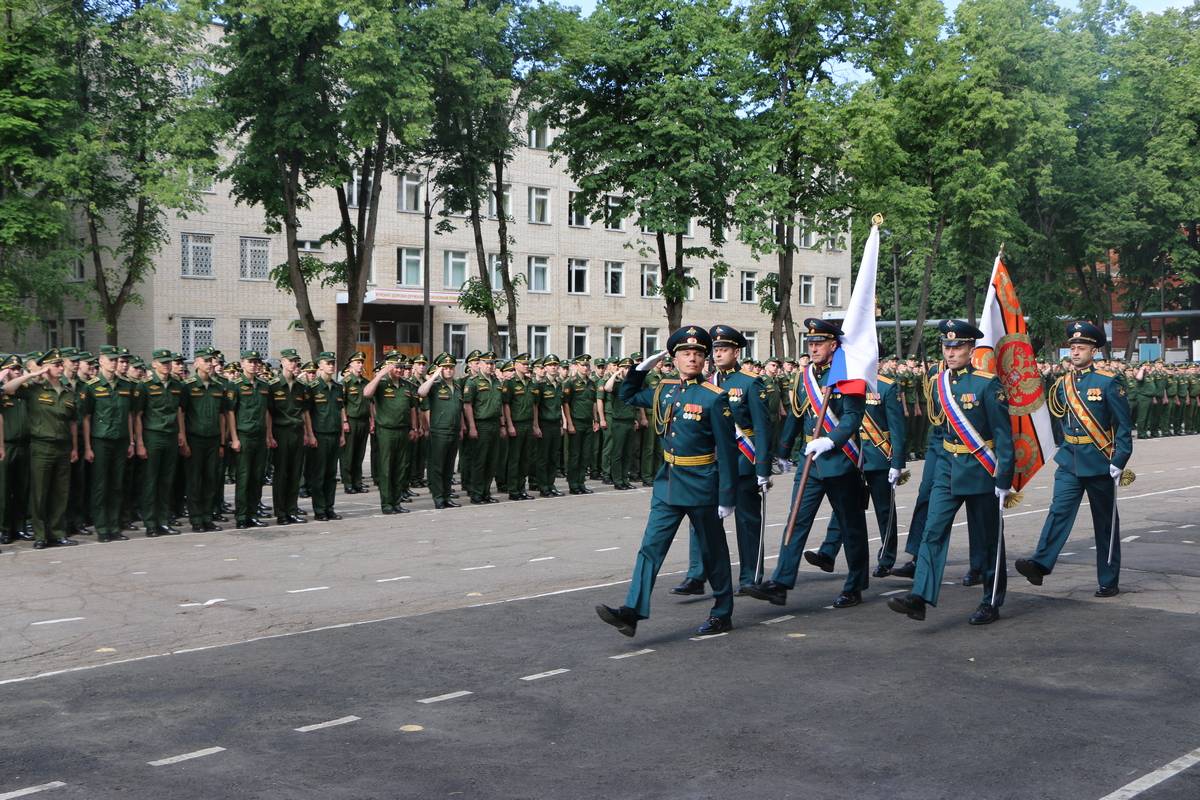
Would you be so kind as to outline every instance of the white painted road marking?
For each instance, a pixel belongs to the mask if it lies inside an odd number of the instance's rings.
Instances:
[[[653,649],[646,648],[637,651],[615,655],[608,657],[612,660],[619,660],[638,656],[648,654],[655,652]]]
[[[326,590],[330,588],[329,586],[317,586],[294,590],[287,590],[287,593],[293,594],[300,593],[312,592],[317,591]]]
[[[390,582],[403,580],[410,579],[412,576],[400,576],[387,578],[377,579],[376,582],[381,583],[386,582]]]
[[[570,671],[569,669],[561,668],[521,677],[520,680],[529,682],[544,678],[566,673]]]
[[[495,565],[491,565],[487,565],[472,567],[461,568],[461,571],[473,571],[486,569],[490,569],[495,567]]]
[[[222,752],[226,749],[219,747],[211,747],[200,750],[158,760],[147,762],[149,766],[162,766],[169,765]]]
[[[1196,527],[1196,524],[1186,524],[1178,526],[1178,529],[1186,529]]]
[[[65,782],[57,781],[29,787],[0,794],[0,800],[13,800],[47,790],[66,786]]]
[[[71,617],[69,618],[60,618],[56,619],[39,621],[30,623],[31,626],[47,625],[52,624],[64,623],[68,622],[81,621],[85,619],[84,617]]]
[[[728,635],[728,632],[723,632],[721,633],[713,634],[701,636],[690,637],[690,641],[701,641],[723,637]]]
[[[551,560],[553,560],[557,557],[550,556],[540,557],[529,559],[529,563],[541,562]]]
[[[1072,556],[1076,553],[1072,552],[1061,553],[1060,557]]]
[[[1141,537],[1137,535],[1132,535],[1122,538],[1121,541],[1123,543],[1128,543],[1136,540]],[[1159,530],[1155,532],[1160,532]]]
[[[594,551],[596,552],[605,552],[614,551],[620,549],[619,547],[607,547],[605,548],[601,548]]]
[[[179,604],[179,607],[208,607],[217,603],[226,602],[226,598],[214,598],[202,603],[196,602]]]
[[[472,692],[463,690],[428,698],[418,700],[417,702],[424,704],[429,704],[458,698],[473,694]]]
[[[908,590],[904,589],[896,589],[898,590],[893,590],[882,593],[878,596],[890,596],[904,593]]]
[[[1105,796],[1100,800],[1129,800],[1149,789],[1200,762],[1200,748],[1189,753]]]
[[[309,732],[326,728],[338,726],[355,722],[362,718],[351,715],[321,723],[304,726],[293,729],[297,732]]]
[[[785,615],[766,620],[760,622],[760,624],[767,625],[775,624],[793,619],[795,618],[794,615]]]

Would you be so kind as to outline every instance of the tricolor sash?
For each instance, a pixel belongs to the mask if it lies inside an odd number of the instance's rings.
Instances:
[[[735,438],[737,446],[742,455],[746,457],[751,464],[755,464],[755,452],[754,443],[742,428],[735,422]]]
[[[890,440],[890,433],[881,429],[876,421],[872,419],[869,413],[864,412],[862,423],[862,429],[866,434],[869,441],[881,451],[886,458],[890,461],[892,456],[892,448]]]
[[[958,436],[989,474],[994,476],[996,465],[996,456],[985,440],[973,426],[958,405],[951,389],[951,369],[943,369],[938,380],[938,398],[946,415],[947,422]]]
[[[1113,437],[1111,431],[1104,429],[1094,417],[1085,401],[1079,394],[1076,384],[1076,377],[1072,372],[1062,383],[1070,409],[1075,415],[1091,439],[1093,443],[1106,457],[1111,459],[1114,447]]]
[[[832,409],[825,409],[822,404],[822,393],[815,375],[813,366],[809,365],[802,375],[804,388],[808,404],[812,409],[818,421],[818,429],[822,434],[831,432],[839,425],[839,419]],[[856,465],[861,464],[861,454],[858,446],[852,436],[842,448],[842,452]]]

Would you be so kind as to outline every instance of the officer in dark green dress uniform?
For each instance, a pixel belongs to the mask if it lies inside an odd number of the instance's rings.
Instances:
[[[528,353],[520,353],[512,360],[514,376],[505,382],[503,394],[505,416],[507,421],[509,437],[508,450],[507,488],[511,500],[534,499],[525,490],[525,483],[532,462],[536,459],[535,452],[537,441],[534,436],[534,406],[538,399],[534,392],[535,384],[530,373],[530,357]]]
[[[464,475],[464,484],[473,505],[500,502],[491,496],[491,486],[496,473],[500,434],[500,423],[503,404],[499,381],[494,377],[495,354],[489,351],[480,355],[476,375],[464,381],[462,396],[467,438],[473,442],[471,457],[474,461],[469,483]]]
[[[931,420],[942,427],[942,444],[946,455],[939,457],[911,594],[887,601],[890,608],[918,620],[924,619],[927,604],[936,605],[941,588],[952,524],[959,508],[966,503],[968,533],[984,560],[983,601],[969,619],[971,625],[982,625],[997,621],[1006,590],[1006,563],[999,534],[999,506],[1010,494],[1014,465],[1014,453],[1007,399],[1001,384],[994,374],[976,370],[971,364],[971,353],[982,332],[963,320],[946,320],[939,325],[945,369],[940,373],[930,401]]]
[[[141,507],[146,537],[179,534],[179,530],[168,523],[172,516],[172,503],[176,471],[179,467],[179,451],[186,438],[183,431],[183,384],[170,374],[175,354],[168,349],[157,349],[152,352],[153,374],[142,384],[143,400],[143,438],[147,453],[142,489]]]
[[[733,598],[728,547],[721,520],[733,514],[737,494],[738,472],[733,417],[725,391],[703,380],[702,370],[712,342],[708,332],[699,326],[686,326],[672,333],[666,344],[681,378],[661,381],[653,390],[643,387],[646,372],[667,353],[650,356],[627,374],[620,390],[626,403],[653,410],[653,424],[660,433],[664,451],[664,464],[656,478],[648,518],[625,604],[617,609],[604,605],[595,607],[600,618],[627,636],[635,635],[638,622],[649,617],[651,590],[683,518],[689,518],[700,540],[704,567],[713,590],[714,604],[709,617],[698,630],[699,635],[718,634],[732,629]]]
[[[182,450],[187,481],[186,493],[189,517],[193,533],[220,530],[214,523],[214,516],[219,515],[223,484],[221,477],[224,443],[226,439],[225,387],[215,374],[215,360],[212,348],[200,348],[194,353],[193,374],[183,383],[184,444]]]
[[[435,509],[454,508],[460,505],[451,498],[451,480],[457,443],[461,434],[463,406],[462,392],[454,376],[457,361],[451,354],[444,352],[435,357],[432,370],[418,389],[418,393],[426,407],[423,411],[425,418],[424,426],[429,432],[428,482]]]
[[[1036,550],[1031,558],[1016,560],[1016,569],[1034,585],[1042,585],[1044,576],[1050,574],[1062,549],[1069,537],[1084,493],[1088,497],[1094,531],[1098,584],[1097,597],[1112,597],[1119,593],[1120,556],[1119,521],[1117,531],[1112,530],[1116,486],[1125,476],[1125,467],[1132,454],[1131,416],[1125,386],[1113,372],[1095,369],[1092,363],[1098,349],[1106,344],[1103,329],[1086,321],[1077,321],[1066,328],[1073,370],[1059,378],[1048,398],[1051,413],[1063,421],[1064,441],[1055,454],[1056,468],[1052,501]]]
[[[787,591],[794,587],[804,545],[823,499],[828,496],[834,513],[841,522],[848,570],[842,591],[834,602],[834,608],[846,608],[860,604],[862,591],[869,583],[869,552],[864,511],[861,501],[861,479],[858,466],[860,442],[858,435],[865,407],[866,384],[856,381],[830,388],[827,409],[822,407],[825,380],[842,332],[837,324],[828,320],[810,318],[805,321],[809,366],[796,370],[789,392],[791,409],[785,422],[781,442],[782,452],[791,452],[796,441],[801,438],[806,442],[803,453],[814,458],[803,495],[796,501],[803,470],[796,469],[792,495],[791,513],[792,537],[788,542],[787,527],[772,580],[745,588],[748,595],[779,605],[785,604]]]
[[[341,452],[341,476],[345,492],[349,494],[366,492],[362,470],[370,428],[370,405],[361,394],[367,382],[363,374],[366,357],[364,352],[356,351],[351,357],[347,366],[347,373],[341,385],[345,400],[345,415],[350,427],[345,436],[346,446]]]
[[[335,381],[336,355],[327,351],[317,355],[317,377],[310,388],[310,413],[317,446],[311,456],[308,482],[315,520],[338,520],[342,517],[334,511],[339,454],[347,442],[348,431],[351,427],[345,407],[345,398],[342,385]],[[361,457],[357,463],[358,473],[353,472],[356,462],[350,461],[351,475],[361,476]],[[364,384],[357,387],[360,398]]]
[[[76,395],[69,390],[63,381],[63,358],[57,350],[51,349],[37,359],[37,370],[10,379],[4,386],[5,394],[18,396],[26,405],[30,435],[30,514],[34,532],[34,549],[41,549],[52,546],[71,546],[79,543],[67,537],[66,510],[70,486],[70,465],[78,459]]]
[[[410,462],[410,452],[418,430],[418,396],[410,383],[401,377],[402,356],[393,353],[363,390],[363,395],[374,404],[374,427],[378,448],[378,472],[373,476],[380,493],[381,510],[383,514],[410,513],[401,505]]]
[[[128,539],[122,532],[121,515],[125,471],[130,466],[135,447],[135,416],[140,406],[141,387],[117,373],[118,361],[121,357],[121,348],[110,345],[100,347],[98,373],[80,389],[80,401],[83,418],[82,440],[84,457],[92,466],[91,506],[98,542]]]
[[[267,527],[256,515],[262,498],[263,481],[268,451],[274,447],[270,413],[270,385],[258,377],[262,364],[261,353],[253,350],[241,351],[242,374],[229,382],[226,391],[227,427],[230,439],[230,446],[237,455],[235,502],[236,528]]]
[[[26,402],[17,394],[4,393],[0,400],[0,413],[3,419],[3,444],[5,455],[0,467],[4,477],[0,500],[0,544],[9,544],[17,538],[33,538],[23,530],[28,511],[30,466],[29,459],[30,438]],[[20,357],[14,354],[4,356],[0,362],[0,378],[5,383],[22,374],[22,365]]]
[[[280,351],[281,374],[269,384],[272,433],[276,443],[272,456],[274,467],[272,486],[272,504],[279,525],[307,523],[306,519],[298,514],[298,499],[304,448],[316,448],[316,439],[313,433],[310,411],[311,404],[310,389],[300,378],[301,357],[295,349],[290,348]]]
[[[571,366],[572,374],[562,384],[563,402],[566,409],[567,459],[567,477],[569,492],[573,494],[590,494],[594,492],[586,486],[588,448],[592,436],[598,429],[596,418],[596,388],[589,375],[590,355],[584,354],[573,359]]]

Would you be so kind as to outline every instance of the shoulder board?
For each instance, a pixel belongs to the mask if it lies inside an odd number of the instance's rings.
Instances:
[[[665,378],[660,381],[660,384],[669,385],[678,385],[681,381],[678,379]]]
[[[1115,372],[1105,369],[1096,369],[1095,372],[1098,375],[1111,378],[1115,376]]]
[[[881,383],[887,384],[891,384],[895,383],[895,379],[881,374],[877,376],[877,381]]]
[[[988,372],[981,370],[976,370],[972,373],[986,380],[991,380],[996,378],[996,375],[994,373]]]
[[[707,381],[703,381],[700,385],[719,395],[725,393],[725,390]]]
[[[197,382],[197,379],[194,377],[189,377],[189,378],[182,382],[186,385],[193,384]]]
[[[98,384],[100,381],[100,377],[94,377],[87,380],[86,384],[90,386]]]

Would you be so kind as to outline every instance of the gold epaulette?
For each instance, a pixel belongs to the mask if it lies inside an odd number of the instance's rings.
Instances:
[[[884,375],[877,375],[877,381],[887,384],[891,384],[895,383],[895,379]]]
[[[707,381],[700,383],[703,387],[717,394],[724,394],[725,390]]]
[[[658,385],[676,385],[680,384],[680,379],[673,379],[665,378],[660,381]]]
[[[994,373],[988,372],[981,370],[975,370],[973,374],[985,379],[990,380],[996,378],[996,376]]]
[[[1106,377],[1115,377],[1115,372],[1105,369],[1097,369],[1093,371],[1097,374]]]
[[[100,377],[94,377],[87,380],[86,383],[89,386],[98,384],[100,381]]]

